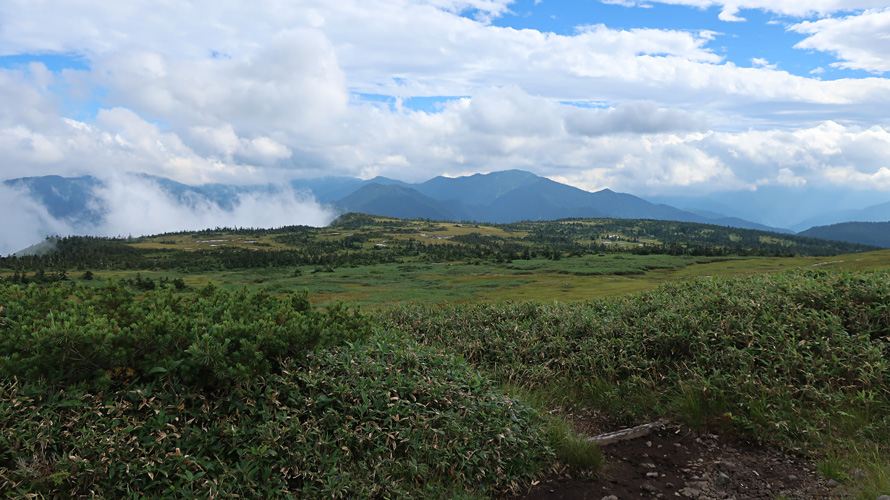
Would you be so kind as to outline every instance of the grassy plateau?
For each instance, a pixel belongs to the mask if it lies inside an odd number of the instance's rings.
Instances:
[[[841,481],[849,498],[873,500],[890,487],[890,252],[777,234],[657,221],[578,220],[493,226],[398,220],[351,214],[328,228],[222,229],[130,239],[67,238],[43,256],[0,258],[0,495],[12,498],[492,498],[514,493],[550,473],[597,474],[604,456],[561,415],[576,409],[592,409],[629,424],[665,417],[697,429],[711,429],[816,459],[824,476]]]

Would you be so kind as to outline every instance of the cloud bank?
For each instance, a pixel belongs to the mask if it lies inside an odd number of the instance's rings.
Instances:
[[[336,215],[331,208],[319,205],[311,196],[286,187],[279,188],[271,192],[253,192],[240,194],[231,200],[231,207],[227,209],[203,197],[193,196],[183,199],[172,195],[153,180],[134,176],[117,176],[103,181],[103,185],[94,190],[95,199],[92,203],[106,217],[97,225],[82,226],[63,217],[53,217],[43,205],[36,202],[26,192],[0,184],[0,210],[4,215],[0,220],[0,255],[7,255],[23,249],[49,236],[58,235],[135,236],[218,227],[279,227],[289,225],[327,226]]]

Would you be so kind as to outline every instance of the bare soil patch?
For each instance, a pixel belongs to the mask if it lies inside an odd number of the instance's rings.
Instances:
[[[643,437],[602,446],[608,463],[600,475],[593,478],[576,478],[566,474],[552,476],[519,495],[513,500],[607,500],[688,498],[702,500],[827,499],[844,497],[837,483],[822,478],[812,460],[779,451],[766,446],[742,442],[729,436],[696,432],[682,425],[672,423]],[[617,427],[608,428],[608,423],[589,421],[580,427],[601,433],[621,429]]]

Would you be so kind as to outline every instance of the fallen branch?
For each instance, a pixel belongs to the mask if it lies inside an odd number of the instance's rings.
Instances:
[[[663,428],[668,422],[662,419],[655,422],[613,432],[602,434],[588,438],[589,441],[593,441],[601,445],[606,445],[621,441],[639,438],[649,434],[653,430]]]

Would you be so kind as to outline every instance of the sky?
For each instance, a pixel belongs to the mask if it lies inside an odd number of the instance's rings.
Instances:
[[[44,175],[118,177],[128,172],[142,172],[192,184],[212,182],[255,184],[329,175],[371,178],[379,175],[416,183],[438,175],[456,176],[518,168],[590,191],[607,188],[640,196],[689,195],[784,188],[868,194],[869,199],[890,198],[890,0],[305,0],[127,0],[3,0],[0,13],[0,179]],[[305,198],[306,212],[317,218],[320,208]]]

